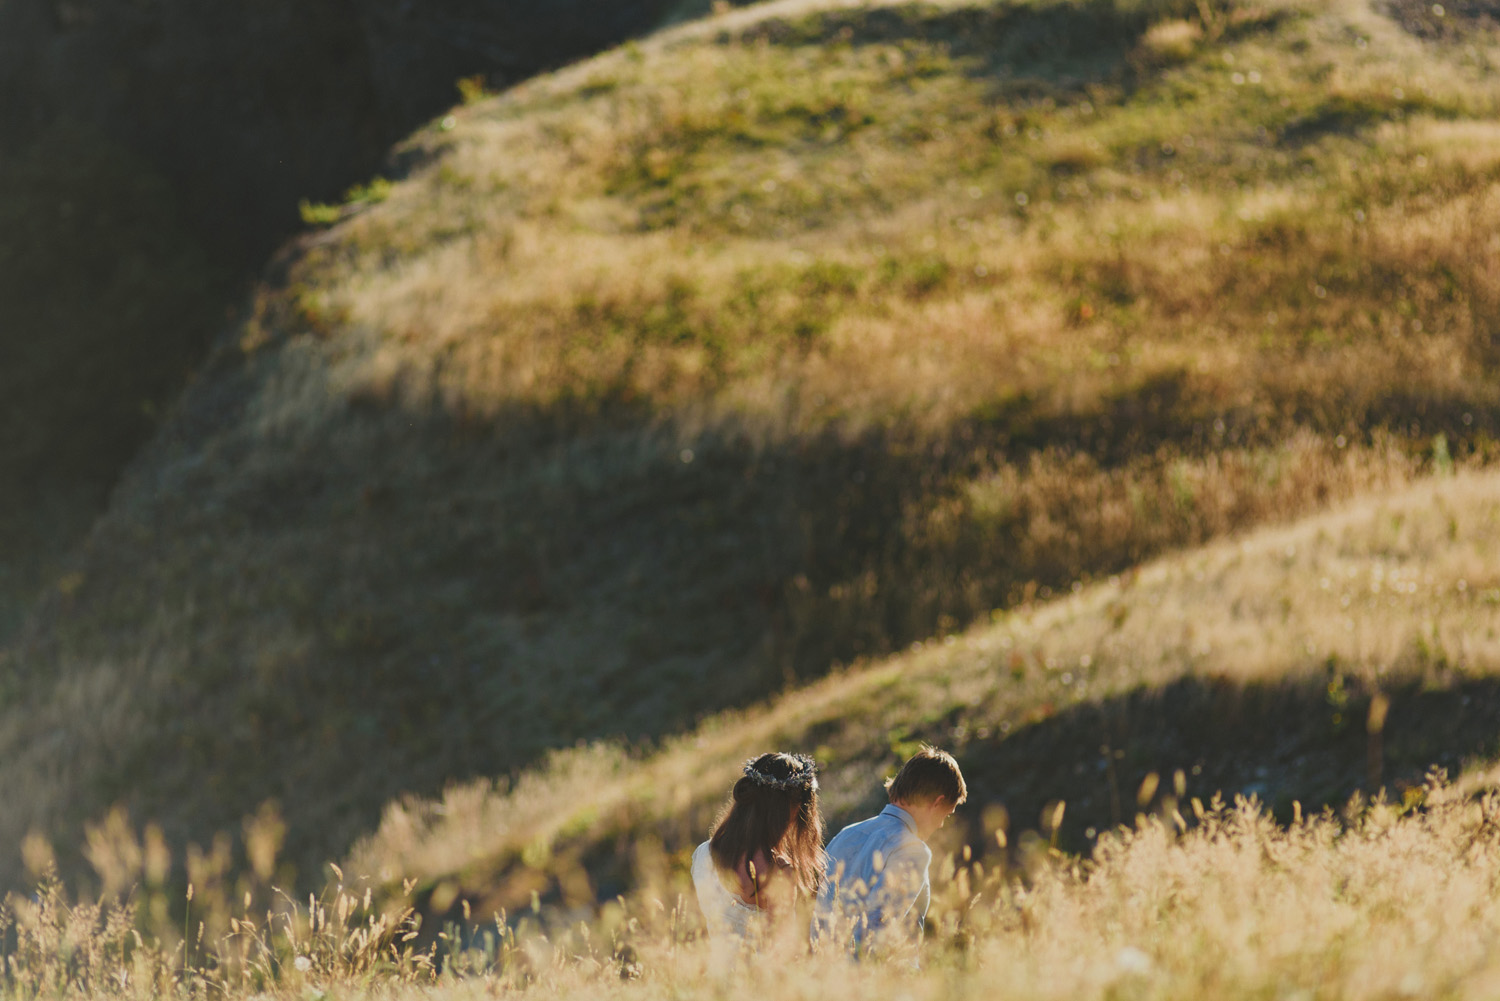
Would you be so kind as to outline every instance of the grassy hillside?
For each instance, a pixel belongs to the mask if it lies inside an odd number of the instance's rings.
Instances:
[[[1456,781],[1413,765],[1472,741],[1495,753],[1497,580],[1500,498],[1494,473],[1446,480],[1144,566],[1139,574],[973,629],[942,644],[816,684],[751,712],[724,715],[655,753],[629,761],[601,749],[568,751],[508,790],[453,789],[440,804],[395,808],[352,865],[415,871],[418,904],[432,911],[439,896],[468,929],[414,934],[411,912],[384,908],[363,877],[345,867],[308,903],[270,889],[275,822],[264,818],[250,830],[255,874],[229,885],[202,862],[188,918],[169,917],[161,847],[143,846],[117,821],[90,841],[112,888],[140,887],[125,904],[69,903],[54,882],[8,902],[0,922],[10,944],[1,982],[18,997],[299,996],[738,997],[797,998],[853,988],[870,997],[991,997],[998,979],[1017,997],[1488,997],[1495,982],[1496,768],[1476,768]],[[937,855],[922,967],[808,954],[804,921],[793,921],[734,972],[715,965],[681,868],[685,849],[705,832],[708,809],[753,749],[818,741],[830,798],[840,812],[878,787],[875,780],[918,734],[958,747],[975,794],[971,854],[953,830]],[[1072,818],[1058,835],[1093,847],[1090,860],[1058,852],[1019,815],[1003,817],[1044,784],[1087,817],[1120,792],[1135,823],[1080,834]],[[1317,781],[1390,783],[1376,800],[1357,797],[1320,812]],[[589,883],[610,859],[633,866],[629,890]],[[1267,816],[1256,796],[1279,800],[1301,787],[1316,798],[1285,802],[1284,825]],[[1121,753],[1112,768],[1090,766],[1100,735]],[[1129,690],[1141,676],[1158,686],[1145,699]],[[1363,695],[1379,691],[1386,711],[1370,713]]]
[[[81,822],[120,802],[180,843],[234,828],[265,799],[277,799],[288,823],[288,856],[304,873],[375,826],[382,805],[400,793],[436,794],[453,778],[506,775],[580,740],[658,741],[705,716],[1116,573],[1161,553],[1491,457],[1496,427],[1497,132],[1488,28],[1457,12],[1438,31],[1356,5],[1095,3],[772,4],[723,14],[452,111],[397,151],[409,173],[363,187],[282,255],[238,325],[130,473],[66,577],[8,653],[0,737],[1,840],[37,825],[71,845]],[[1024,699],[1033,667],[1005,663],[975,690]],[[1118,685],[1172,678],[1125,659]],[[941,720],[903,709],[901,742]],[[1259,659],[1296,668],[1295,646]]]
[[[814,752],[822,770],[824,806],[836,828],[883,803],[882,781],[924,739],[952,749],[965,771],[973,801],[943,833],[949,853],[971,844],[980,855],[995,853],[995,830],[1006,830],[1012,848],[1039,832],[1067,850],[1088,853],[1096,836],[1142,813],[1167,813],[1218,793],[1254,795],[1284,820],[1344,803],[1355,790],[1419,791],[1429,767],[1461,768],[1500,754],[1494,723],[1500,708],[1500,477],[1490,473],[1435,481],[1299,522],[1160,560],[1050,603],[997,615],[994,622],[825,679],[749,711],[720,715],[647,755],[601,746],[565,751],[514,784],[455,786],[439,801],[392,804],[378,832],[358,849],[345,868],[387,880],[413,879],[438,911],[523,909],[534,889],[548,899],[584,904],[684,870],[686,857],[706,833],[743,760],[769,747]]]
[[[390,144],[455,99],[454,80],[519,79],[647,31],[668,9],[660,0],[588,0],[589,18],[562,0],[538,13],[535,5],[449,0],[414,6],[395,2],[329,7],[296,3],[55,4],[47,0],[0,3],[0,424],[8,432],[0,446],[0,642],[8,642],[38,590],[66,575],[59,565],[105,507],[111,487],[222,331],[226,310],[297,223],[298,198],[339,192],[382,162]]]

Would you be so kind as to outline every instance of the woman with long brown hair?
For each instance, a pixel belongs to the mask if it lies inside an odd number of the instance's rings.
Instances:
[[[814,761],[807,756],[773,752],[748,761],[715,825],[711,838],[696,849],[691,867],[696,894],[712,938],[722,941],[741,941],[794,908],[797,898],[811,898],[817,893],[824,875],[823,831]]]

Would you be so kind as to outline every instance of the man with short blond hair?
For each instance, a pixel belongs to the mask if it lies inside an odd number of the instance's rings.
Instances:
[[[914,946],[921,936],[930,899],[929,869],[932,855],[927,842],[967,797],[967,788],[956,760],[948,753],[925,744],[886,785],[889,803],[878,816],[847,826],[828,844],[828,873],[818,899],[813,928],[814,940],[821,946],[836,942],[856,954],[900,951]]]

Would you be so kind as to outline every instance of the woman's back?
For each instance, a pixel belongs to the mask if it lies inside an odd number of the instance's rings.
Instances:
[[[691,873],[699,905],[712,938],[745,940],[761,919],[761,912],[741,900],[726,887],[714,862],[708,841],[697,846],[692,858]]]
[[[794,912],[798,898],[809,898],[816,893],[823,874],[822,827],[817,798],[816,766],[812,759],[799,755],[770,753],[746,762],[709,840],[695,849],[691,869],[697,898],[711,938],[721,943],[740,943],[760,936],[782,914]]]

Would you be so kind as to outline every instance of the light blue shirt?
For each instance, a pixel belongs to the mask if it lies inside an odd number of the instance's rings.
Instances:
[[[916,823],[909,813],[894,805],[888,805],[877,816],[844,828],[827,846],[828,865],[825,883],[819,895],[813,925],[814,940],[843,942],[859,953],[881,940],[901,939],[908,942],[920,936],[930,902],[929,869],[932,851],[917,834]]]

